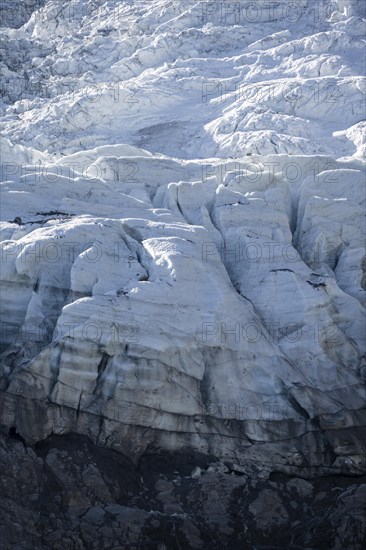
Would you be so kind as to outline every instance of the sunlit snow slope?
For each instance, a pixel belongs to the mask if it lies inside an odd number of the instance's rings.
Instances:
[[[37,441],[52,433],[77,432],[138,459],[146,450],[189,448],[239,462],[255,459],[281,470],[359,472],[363,470],[365,413],[365,190],[365,113],[364,46],[366,6],[363,0],[232,1],[51,1],[3,2],[1,56],[2,77],[1,290],[1,421],[4,431],[14,426],[26,440]]]

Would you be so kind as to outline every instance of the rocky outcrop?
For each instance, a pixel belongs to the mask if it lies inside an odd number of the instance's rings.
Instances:
[[[152,548],[158,550],[183,548],[220,550],[224,548],[239,549],[245,547],[269,546],[273,548],[304,547],[361,550],[366,534],[366,525],[362,509],[366,488],[365,479],[339,477],[308,481],[279,475],[268,477],[268,472],[254,467],[241,468],[237,466],[232,469],[203,455],[145,455],[136,468],[126,457],[101,447],[95,447],[84,437],[78,435],[54,436],[33,448],[27,447],[13,434],[11,438],[0,436],[0,460],[2,475],[0,479],[0,527],[3,550],[37,548],[41,550],[96,549],[118,547],[139,549]]]

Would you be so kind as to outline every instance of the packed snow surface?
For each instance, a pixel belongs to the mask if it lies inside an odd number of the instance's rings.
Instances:
[[[200,1],[30,0],[26,2],[4,2],[1,52],[2,84],[1,265],[2,425],[15,427],[28,440],[37,440],[53,433],[79,432],[136,458],[148,449],[192,448],[222,458],[263,461],[275,468],[359,472],[363,467],[362,429],[365,425],[365,327],[366,261],[364,240],[365,176],[365,2],[356,0]]]

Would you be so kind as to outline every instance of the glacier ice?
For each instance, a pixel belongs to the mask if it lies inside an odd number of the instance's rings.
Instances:
[[[138,460],[146,451],[192,449],[238,463],[254,460],[283,471],[358,473],[364,471],[365,383],[365,250],[364,239],[365,177],[363,33],[365,29],[364,4],[354,0],[297,2],[258,2],[255,13],[244,3],[181,1],[51,1],[27,3],[27,15],[17,20],[11,9],[3,31],[1,255],[1,428],[13,427],[31,443],[52,435],[75,431]]]

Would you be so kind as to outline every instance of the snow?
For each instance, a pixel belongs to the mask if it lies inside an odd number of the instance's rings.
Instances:
[[[365,286],[364,208],[365,158],[364,2],[355,0],[280,2],[257,1],[255,13],[245,2],[148,1],[52,1],[27,3],[27,12],[6,11],[3,39],[1,231],[2,385],[10,404],[15,397],[52,403],[42,427],[15,418],[18,430],[33,439],[72,429],[119,449],[123,438],[130,442],[131,453],[140,454],[152,441],[171,450],[188,446],[241,461],[255,442],[268,442],[279,452],[272,461],[286,462],[280,447],[285,440],[289,454],[307,456],[302,437],[310,437],[310,447],[332,440],[339,449],[334,433],[319,432],[318,416],[342,414],[350,430],[363,424],[359,409],[364,408]],[[360,451],[356,444],[350,456],[337,455],[337,468],[354,472]],[[58,422],[63,407],[74,407],[81,413],[77,427]],[[127,422],[116,422],[114,410],[126,402],[135,412]],[[224,423],[239,406],[241,429]],[[145,442],[138,437],[137,426],[151,429]],[[98,426],[88,420],[91,414],[102,417]]]

